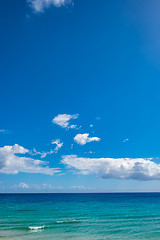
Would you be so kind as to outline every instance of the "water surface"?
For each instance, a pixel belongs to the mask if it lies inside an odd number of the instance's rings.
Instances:
[[[140,239],[160,239],[160,193],[112,193],[108,194],[0,194],[0,239],[23,239],[43,239],[47,240],[51,239],[56,240],[98,240],[121,239],[125,240]]]

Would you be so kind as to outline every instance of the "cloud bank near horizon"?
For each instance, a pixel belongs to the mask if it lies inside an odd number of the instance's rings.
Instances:
[[[67,168],[69,168],[73,169],[73,172],[79,174],[86,175],[95,174],[100,177],[106,179],[110,178],[123,179],[145,180],[160,180],[160,164],[153,162],[151,158],[147,159],[143,158],[94,158],[88,158],[78,157],[75,155],[66,155],[68,156],[63,156],[61,162],[67,166]]]

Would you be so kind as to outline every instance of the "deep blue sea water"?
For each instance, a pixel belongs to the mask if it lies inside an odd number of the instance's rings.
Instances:
[[[127,240],[138,239],[160,239],[160,193],[112,193],[108,194],[0,194],[0,239],[38,239],[66,240],[70,239],[75,240],[96,240],[119,239]]]

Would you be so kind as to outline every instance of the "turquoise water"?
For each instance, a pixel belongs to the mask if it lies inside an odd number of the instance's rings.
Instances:
[[[0,194],[0,239],[41,239],[66,240],[70,239],[75,240],[85,240],[130,239],[160,239],[160,193],[154,193],[120,194],[115,194]]]

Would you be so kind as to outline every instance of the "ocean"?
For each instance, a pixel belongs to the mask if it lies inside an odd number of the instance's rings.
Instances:
[[[39,240],[43,239],[47,240],[51,239],[56,240],[110,240],[146,239],[160,239],[160,193],[108,193],[104,194],[0,194],[0,239],[10,239],[14,240],[19,239],[34,239]]]

